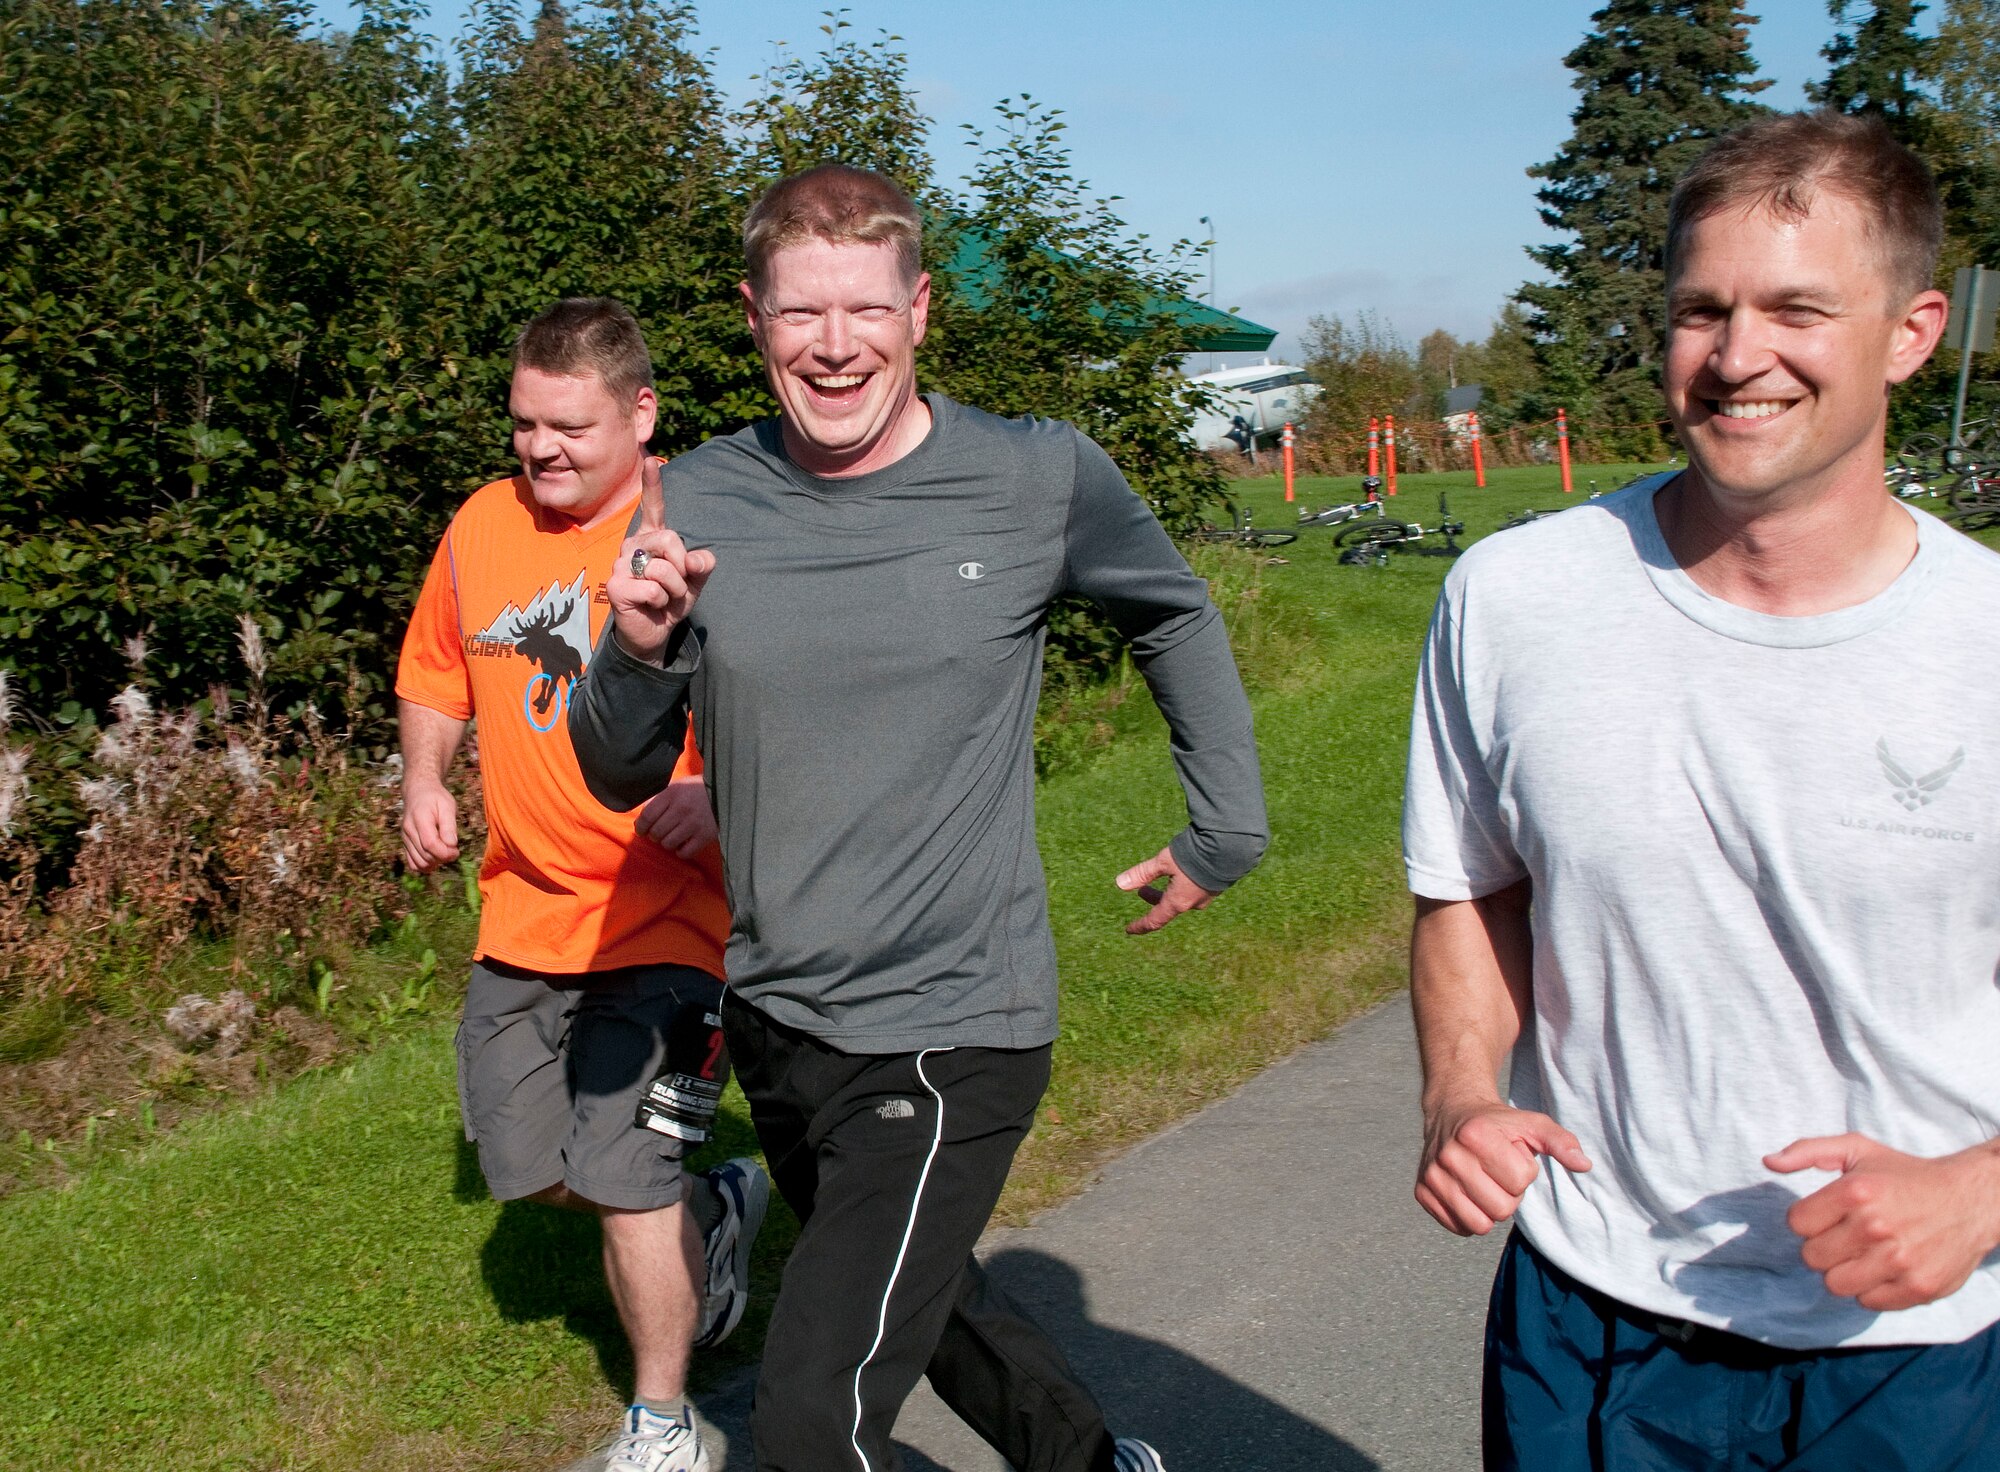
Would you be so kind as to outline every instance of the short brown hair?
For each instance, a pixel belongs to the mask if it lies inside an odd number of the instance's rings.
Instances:
[[[783,179],[769,188],[750,209],[742,226],[746,274],[753,288],[759,287],[771,256],[779,249],[814,239],[835,243],[892,243],[906,282],[913,284],[921,273],[922,216],[916,205],[900,187],[881,174],[832,162]]]
[[[635,402],[640,389],[652,386],[653,376],[649,353],[638,321],[626,305],[606,297],[565,297],[533,318],[516,337],[512,357],[514,371],[528,367],[552,374],[578,377],[595,374],[621,403]]]
[[[1935,181],[1923,160],[1894,138],[1881,118],[1821,110],[1763,118],[1716,139],[1679,181],[1669,203],[1666,269],[1670,281],[1694,223],[1734,206],[1761,205],[1782,219],[1803,220],[1821,191],[1837,193],[1862,206],[1870,236],[1882,255],[1890,284],[1910,297],[1931,287],[1942,240],[1942,210]]]

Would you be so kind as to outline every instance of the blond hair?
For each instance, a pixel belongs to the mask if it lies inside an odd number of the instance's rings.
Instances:
[[[896,183],[871,171],[836,163],[816,167],[774,183],[752,206],[743,224],[743,245],[746,274],[753,291],[761,286],[769,261],[778,249],[816,239],[832,243],[889,243],[895,248],[905,282],[913,286],[921,273],[922,215],[913,201]]]

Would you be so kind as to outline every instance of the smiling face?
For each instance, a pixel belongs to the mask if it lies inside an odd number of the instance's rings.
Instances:
[[[924,337],[929,301],[929,276],[907,280],[893,244],[810,240],[774,250],[765,264],[760,283],[742,285],[750,330],[762,355],[769,383],[783,410],[786,448],[800,468],[820,476],[845,477],[883,468],[914,449],[928,429],[928,413],[917,396],[913,353]]]
[[[1823,190],[1802,219],[1782,218],[1760,204],[1726,209],[1695,222],[1688,232],[1668,288],[1668,330],[1664,382],[1670,417],[1701,479],[1722,496],[1763,505],[1846,489],[1881,491],[1888,387],[1909,377],[1929,357],[1943,328],[1943,296],[1935,291],[1905,299],[1868,228],[1864,205]]]
[[[657,403],[651,387],[641,388],[629,405],[611,391],[599,374],[564,375],[524,366],[516,369],[511,385],[509,407],[513,420],[513,443],[537,504],[591,527],[641,485],[646,460],[645,447],[654,430]]]

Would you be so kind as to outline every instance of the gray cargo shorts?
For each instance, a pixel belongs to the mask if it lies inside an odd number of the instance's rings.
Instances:
[[[559,1183],[591,1202],[618,1210],[650,1210],[682,1200],[681,1141],[635,1123],[638,1102],[662,1067],[674,1019],[684,1008],[719,1009],[724,986],[697,968],[669,965],[635,967],[578,976],[547,976],[504,965],[474,961],[456,1044],[460,1100],[467,1138],[477,1145],[481,1168],[493,1197],[503,1201],[530,1196]]]

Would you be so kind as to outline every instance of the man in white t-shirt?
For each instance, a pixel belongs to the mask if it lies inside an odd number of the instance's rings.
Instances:
[[[1417,1201],[1449,1230],[1476,1235],[1516,1219],[1489,1308],[1484,1399],[1485,1462],[1495,1468],[2000,1468],[2000,557],[1886,493],[1882,477],[1888,392],[1926,362],[1944,329],[1947,299],[1930,288],[1941,232],[1936,189],[1923,165],[1875,122],[1823,113],[1767,118],[1717,142],[1679,183],[1670,212],[1665,392],[1689,467],[1481,543],[1455,567],[1439,600],[1419,678],[1404,824],[1405,861],[1418,906],[1412,965],[1426,1123]]]

